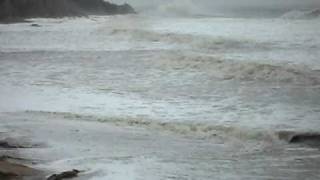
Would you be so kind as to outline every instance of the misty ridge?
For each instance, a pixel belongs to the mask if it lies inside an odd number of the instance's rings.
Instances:
[[[20,19],[42,17],[53,17],[76,16],[83,16],[97,14],[105,15],[116,14],[120,14],[135,13],[135,11],[129,4],[117,5],[106,1],[100,0],[0,0],[0,19]]]

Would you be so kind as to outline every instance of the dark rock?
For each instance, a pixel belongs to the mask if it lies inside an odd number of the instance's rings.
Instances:
[[[42,27],[38,24],[31,24],[32,27]]]
[[[23,148],[32,148],[45,147],[45,145],[41,143],[37,143],[29,142],[27,140],[12,138],[6,138],[1,140],[0,141],[0,148],[8,149]]]
[[[14,140],[7,139],[9,140],[0,140],[0,148],[9,149],[24,148],[32,148],[32,145],[28,146],[26,145],[22,145],[18,143],[13,141]]]
[[[78,175],[81,171],[74,169],[71,171],[66,171],[59,174],[54,174],[47,178],[47,180],[60,180],[73,178],[78,176]]]
[[[3,180],[17,180],[22,178],[19,178],[16,174],[12,173],[4,173],[0,171],[0,179]]]
[[[309,132],[303,133],[293,132],[287,131],[283,131],[278,133],[279,137],[279,139],[287,141],[288,143],[297,144],[302,144],[307,145],[313,147],[320,148],[320,133]]]
[[[0,147],[2,148],[9,149],[14,148],[18,148],[21,146],[11,144],[5,141],[0,141]]]
[[[0,157],[0,161],[5,161],[9,159],[18,160],[27,160],[25,159],[11,156],[3,155],[1,156]]]
[[[299,143],[307,141],[319,141],[320,143],[320,134],[314,133],[305,133],[303,134],[297,134],[293,135],[290,141],[290,143]]]

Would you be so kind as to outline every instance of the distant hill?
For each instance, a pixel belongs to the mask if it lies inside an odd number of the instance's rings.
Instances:
[[[135,13],[135,11],[129,4],[118,5],[103,1],[104,0],[0,0],[0,20],[11,19],[20,19],[41,17],[46,18],[52,18],[70,16],[100,15],[105,14],[111,15],[114,14],[122,14]]]

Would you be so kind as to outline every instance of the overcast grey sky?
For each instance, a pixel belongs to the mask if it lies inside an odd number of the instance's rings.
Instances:
[[[174,2],[175,3],[183,5],[184,3],[188,3],[193,2],[191,3],[197,4],[201,6],[205,6],[209,5],[215,7],[232,7],[241,6],[262,7],[270,7],[275,6],[290,7],[308,7],[316,5],[319,7],[320,5],[320,0],[110,0],[113,2],[119,2],[121,3],[126,2],[135,6],[156,5],[170,3]]]
[[[157,11],[164,12],[172,10],[181,11],[191,11],[197,13],[204,13],[206,12],[214,14],[214,12],[219,12],[234,11],[234,12],[243,10],[244,11],[258,11],[265,10],[263,11],[281,10],[285,11],[292,10],[300,10],[316,8],[320,8],[320,0],[110,0],[113,2],[118,3],[122,3],[126,2],[132,5],[139,11],[146,11],[151,9]]]

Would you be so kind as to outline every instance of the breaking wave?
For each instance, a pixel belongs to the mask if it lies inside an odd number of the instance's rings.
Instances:
[[[197,136],[203,138],[209,138],[218,137],[223,138],[236,137],[244,140],[247,139],[263,140],[265,139],[276,138],[277,134],[273,133],[260,131],[256,130],[251,130],[244,128],[211,124],[207,123],[181,122],[165,122],[154,120],[133,118],[127,117],[129,118],[105,117],[101,116],[87,115],[78,114],[66,112],[59,112],[37,111],[26,111],[26,113],[40,115],[49,116],[53,117],[66,119],[71,120],[94,121],[105,123],[109,123],[117,126],[130,127],[137,127],[144,128],[152,130],[163,131],[183,135],[190,136]]]
[[[118,35],[122,37],[122,38],[126,38],[134,40],[139,40],[155,42],[166,42],[172,44],[176,44],[188,46],[191,46],[191,48],[207,50],[224,50],[228,49],[251,48],[266,48],[268,44],[263,44],[246,39],[231,39],[220,37],[213,37],[202,35],[181,34],[173,33],[159,33],[150,31],[135,29],[114,29],[111,33],[111,35]]]
[[[291,131],[285,130],[273,130],[255,129],[251,129],[243,127],[229,126],[217,125],[209,123],[181,122],[164,122],[153,120],[144,119],[126,118],[98,117],[99,116],[77,114],[66,112],[59,112],[37,111],[26,111],[26,113],[39,115],[50,116],[54,118],[60,118],[70,120],[90,121],[94,121],[104,123],[109,123],[113,125],[125,127],[133,127],[144,128],[157,131],[166,132],[183,135],[184,136],[191,136],[201,138],[220,138],[226,140],[232,140],[239,139],[237,140],[247,141],[249,140],[273,142],[281,141],[289,143],[306,145],[317,148],[320,148],[320,133],[314,132]]]
[[[320,9],[313,9],[315,10],[307,11],[297,11],[299,10],[290,11],[286,13],[283,16],[282,14],[282,18],[287,19],[310,19],[319,18],[320,16]]]
[[[151,30],[144,30],[127,27],[125,28],[116,28],[110,31],[110,35],[117,36],[121,39],[125,39],[129,41],[144,41],[156,43],[161,42],[167,43],[171,45],[179,45],[179,49],[189,49],[203,52],[207,52],[212,53],[231,50],[233,53],[235,49],[236,50],[263,51],[268,51],[276,49],[286,48],[290,48],[290,45],[285,44],[285,45],[280,42],[271,42],[255,40],[253,39],[240,37],[236,38],[231,38],[220,36],[209,35],[199,34],[168,32],[158,32]],[[318,44],[314,44],[310,45],[306,44],[300,48],[309,49],[307,48],[313,49],[318,48]]]
[[[240,50],[241,51],[263,51],[273,47],[269,43],[256,42],[252,40],[240,39],[230,39],[219,37],[197,36],[186,34],[164,33],[159,33],[148,31],[132,29],[116,29],[111,32],[112,35],[117,35],[128,40],[133,39],[133,41],[146,41],[167,43],[171,45],[178,45],[183,51],[168,53],[164,53],[158,57],[154,58],[162,58],[156,63],[166,63],[173,67],[178,66],[183,66],[184,68],[191,67],[200,71],[207,73],[211,76],[222,80],[263,81],[268,82],[310,85],[320,85],[320,71],[311,69],[308,67],[296,65],[284,64],[274,64],[266,62],[262,59],[261,60],[257,59],[253,61],[237,60],[232,60],[224,59],[215,54],[232,52]]]
[[[291,65],[278,65],[264,64],[263,62],[239,61],[227,60],[212,56],[208,55],[188,54],[173,53],[169,55],[163,55],[157,58],[166,59],[166,61],[159,61],[159,63],[163,62],[173,68],[179,68],[183,67],[183,69],[191,68],[194,71],[199,71],[202,73],[206,73],[209,77],[214,78],[221,80],[231,80],[250,81],[254,81],[276,83],[290,84],[301,85],[306,85],[315,86],[320,85],[320,71],[310,69],[306,67],[297,66]]]

